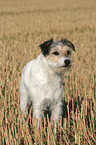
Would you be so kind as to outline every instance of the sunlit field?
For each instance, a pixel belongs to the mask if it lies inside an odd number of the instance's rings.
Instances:
[[[40,144],[45,145],[96,145],[96,126],[95,122],[96,114],[95,115],[96,107],[96,1],[94,0],[55,0],[0,0],[0,98],[1,98],[0,102],[1,106],[0,113],[0,145],[31,145],[33,144],[38,145]],[[47,120],[44,116],[44,121],[43,126],[40,121],[40,132],[38,129],[38,124],[37,120],[33,115],[32,102],[26,112],[25,116],[21,113],[20,108],[20,82],[22,70],[25,64],[31,60],[36,58],[40,54],[40,50],[39,45],[46,40],[47,40],[53,37],[54,40],[59,40],[62,38],[66,38],[74,44],[76,48],[76,52],[73,52],[72,57],[72,66],[70,70],[64,75],[63,80],[63,107],[62,105],[63,113],[58,124],[60,124],[59,129],[57,126],[57,132],[55,136],[54,131],[54,125],[53,121],[50,122],[47,114]]]

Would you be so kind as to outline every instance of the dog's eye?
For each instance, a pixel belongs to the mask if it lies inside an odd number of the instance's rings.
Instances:
[[[67,54],[70,55],[72,53],[69,51],[67,51]]]
[[[56,55],[59,55],[59,53],[57,51],[52,54]]]

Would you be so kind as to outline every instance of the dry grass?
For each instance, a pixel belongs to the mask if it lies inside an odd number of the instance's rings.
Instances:
[[[1,123],[0,132],[1,136],[0,143],[6,145],[16,145],[20,144],[30,145],[34,144],[63,145],[63,144],[68,145],[76,144],[81,145],[96,145],[96,135],[95,137],[96,129],[95,122],[96,100],[96,34],[96,0],[79,0],[81,1],[73,0],[35,0],[21,0],[1,0],[0,3],[0,69],[0,73],[1,79],[0,83],[1,111],[0,115],[1,117],[0,125]],[[24,118],[23,114],[21,114],[19,106],[19,101],[20,95],[19,90],[21,74],[22,69],[26,63],[32,59],[36,58],[40,52],[38,45],[45,40],[46,40],[52,37],[57,40],[62,38],[67,38],[75,44],[76,48],[76,53],[74,53],[72,58],[73,64],[72,68],[69,73],[64,75],[63,86],[64,86],[63,103],[63,114],[60,120],[60,127],[57,131],[57,138],[54,138],[53,123],[48,121],[46,126],[46,119],[44,119],[44,127],[40,126],[40,134],[39,134],[37,125],[37,121],[34,117],[32,120],[32,107],[29,107],[28,112],[26,117]]]

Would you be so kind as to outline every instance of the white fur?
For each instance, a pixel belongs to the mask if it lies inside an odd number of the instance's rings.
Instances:
[[[38,58],[29,62],[24,68],[22,72],[22,74],[20,86],[20,107],[22,112],[25,113],[28,105],[29,101],[32,101],[34,112],[34,114],[39,121],[39,117],[42,116],[42,112],[48,107],[49,107],[51,111],[55,121],[57,120],[58,121],[61,115],[62,111],[62,100],[63,92],[62,81],[62,77],[63,73],[67,70],[72,63],[71,62],[70,57],[66,56],[64,56],[61,52],[61,48],[54,48],[57,49],[60,53],[60,55],[55,57],[53,53],[51,53],[47,56],[45,56],[41,53],[38,57]],[[67,59],[68,60],[70,60],[70,63],[68,67],[64,67],[65,63],[63,62]],[[52,51],[55,49],[51,48],[53,49]],[[66,51],[66,46],[65,49]],[[69,49],[71,52],[70,48]],[[56,60],[57,58],[57,62]]]
[[[63,92],[62,83],[62,75],[55,74],[55,72],[51,70],[49,66],[47,64],[46,58],[42,55],[44,54],[40,54],[37,59],[30,61],[24,68],[22,74],[21,82],[20,87],[20,105],[21,111],[25,113],[27,106],[30,100],[31,101],[33,102],[34,114],[39,120],[39,116],[41,116],[42,111],[48,106],[50,106],[50,108],[52,111],[52,115],[53,115],[55,120],[58,120],[61,114],[61,109]]]

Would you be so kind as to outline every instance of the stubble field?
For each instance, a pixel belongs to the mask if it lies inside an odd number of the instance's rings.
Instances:
[[[96,114],[95,115],[96,107],[96,42],[96,0],[79,0],[81,1],[73,0],[35,0],[21,0],[1,0],[0,3],[0,97],[1,101],[0,102],[1,106],[0,111],[0,144],[9,145],[24,145],[40,144],[57,145],[72,145],[76,144],[81,145],[96,145],[96,126],[95,122]],[[52,37],[56,40],[63,38],[69,39],[76,47],[76,51],[77,52],[73,53],[72,59],[73,65],[69,72],[64,75],[63,80],[63,87],[64,91],[63,96],[63,113],[60,120],[60,125],[59,130],[57,127],[57,136],[54,135],[53,122],[49,122],[48,119],[44,119],[44,127],[40,124],[40,134],[38,131],[37,121],[35,117],[32,120],[33,113],[31,104],[27,111],[27,115],[24,117],[20,110],[19,102],[20,96],[20,83],[21,73],[24,66],[27,62],[35,58],[39,55],[40,51],[39,46],[42,42],[51,38]]]

